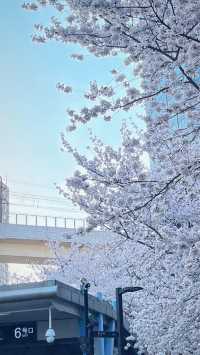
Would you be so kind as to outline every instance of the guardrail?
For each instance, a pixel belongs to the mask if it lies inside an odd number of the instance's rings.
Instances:
[[[86,219],[80,218],[74,218],[50,216],[48,214],[47,216],[43,215],[32,215],[20,213],[9,213],[9,218],[8,223],[11,224],[23,225],[38,226],[50,227],[59,228],[65,228],[76,229],[81,228],[86,229]]]

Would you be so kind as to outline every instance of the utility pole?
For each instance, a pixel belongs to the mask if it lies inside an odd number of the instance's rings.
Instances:
[[[116,288],[116,304],[117,318],[117,322],[118,342],[118,355],[124,355],[125,338],[124,334],[123,319],[123,303],[122,296],[124,293],[135,292],[136,292],[144,289],[141,287],[126,287],[124,288]]]

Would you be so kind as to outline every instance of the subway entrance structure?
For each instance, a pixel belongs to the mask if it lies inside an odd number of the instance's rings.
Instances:
[[[6,286],[0,286],[0,354],[5,355],[80,355],[84,354],[105,355],[113,355],[116,344],[115,338],[116,326],[116,311],[110,303],[92,295],[88,295],[88,302],[89,320],[92,327],[93,337],[90,333],[90,344],[86,344],[85,337],[85,305],[84,295],[81,291],[77,289],[55,280],[41,282]],[[50,339],[46,339],[48,329],[53,329],[55,332],[55,341],[50,333]],[[103,336],[107,334],[111,336]]]

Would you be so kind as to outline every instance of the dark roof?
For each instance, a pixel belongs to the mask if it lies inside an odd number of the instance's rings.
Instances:
[[[44,304],[48,304],[51,302],[57,302],[67,306],[68,311],[72,307],[72,314],[77,316],[84,304],[84,300],[83,295],[80,290],[56,280],[48,280],[48,281],[28,283],[0,286],[0,313],[4,311],[12,309],[14,313],[14,307],[20,307],[16,304],[25,305],[25,304],[30,306],[30,301],[33,308],[35,305]],[[108,301],[100,300],[92,295],[89,294],[89,300],[88,298],[89,308],[91,311],[104,314],[107,318],[116,319],[116,313],[112,305]]]

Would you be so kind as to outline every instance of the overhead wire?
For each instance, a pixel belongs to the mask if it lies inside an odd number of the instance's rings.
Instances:
[[[9,205],[12,206],[16,206],[28,208],[48,210],[61,211],[68,213],[76,214],[80,214],[81,213],[80,209],[73,206],[69,208],[69,201],[60,198],[41,194],[37,194],[22,192],[10,189],[10,201]],[[8,185],[9,180],[14,182],[17,184],[23,185],[34,186],[43,188],[47,189],[49,188],[45,185],[40,184],[26,181],[21,181],[13,179],[9,179],[8,178],[7,183]],[[52,187],[52,190],[56,191],[57,190]],[[26,202],[30,202],[31,203],[26,203]]]
[[[67,202],[66,199],[64,200],[51,196],[36,194],[23,193],[10,190],[11,194],[11,196],[14,196],[15,198],[30,199],[46,201],[53,202],[60,204],[64,204],[64,206]]]
[[[70,212],[74,214],[75,213],[81,213],[81,211],[72,211],[74,210],[59,207],[55,208],[54,206],[38,206],[29,204],[17,203],[11,202],[10,201],[9,206],[16,206],[29,208],[33,208],[49,210],[60,211]]]
[[[13,183],[18,185],[33,186],[40,188],[46,189],[49,190],[54,190],[55,192],[55,187],[51,186],[48,186],[43,184],[35,183],[28,181],[22,181],[14,179],[10,178],[12,179],[7,178],[7,183],[8,185],[11,180],[11,184],[13,181]]]

